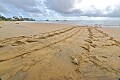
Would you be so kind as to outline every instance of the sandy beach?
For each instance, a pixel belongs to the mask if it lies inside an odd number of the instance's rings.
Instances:
[[[0,80],[119,80],[120,78],[120,28],[106,28],[90,26],[81,26],[62,24],[39,23],[27,22],[1,22],[0,25]]]

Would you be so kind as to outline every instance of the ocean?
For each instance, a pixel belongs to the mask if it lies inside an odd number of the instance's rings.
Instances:
[[[51,21],[38,21],[36,22],[45,23],[52,23],[65,24],[70,24],[83,25],[88,25],[92,26],[95,25],[99,25],[103,27],[119,27],[120,29],[120,20],[65,20],[67,21],[63,20],[56,20],[58,21],[54,20],[49,20]]]

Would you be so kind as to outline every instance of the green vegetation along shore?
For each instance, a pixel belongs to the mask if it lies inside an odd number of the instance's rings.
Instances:
[[[0,16],[0,21],[35,21],[35,19],[31,18],[23,18],[22,16],[16,17],[18,16],[12,16],[14,17],[7,18],[1,15]]]

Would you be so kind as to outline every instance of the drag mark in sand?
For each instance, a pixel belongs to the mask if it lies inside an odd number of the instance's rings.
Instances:
[[[119,55],[120,46],[119,41],[115,40],[113,37],[99,29],[100,28],[92,27],[68,27],[70,28],[66,28],[50,32],[43,33],[29,36],[22,36],[13,38],[5,39],[0,42],[4,46],[0,48],[2,50],[0,56],[1,54],[1,57],[0,66],[4,65],[8,65],[9,66],[2,69],[0,67],[0,75],[2,79],[11,80],[58,80],[56,79],[65,80],[89,80],[87,79],[96,80],[104,80],[102,79],[108,80],[112,79],[113,80],[118,78],[120,74],[119,61],[120,60]],[[7,50],[9,51],[5,51],[6,48],[11,48]]]
[[[2,60],[0,60],[0,62],[6,61],[17,58],[24,55],[35,52],[36,51],[37,51],[50,46],[54,44],[58,43],[66,39],[71,37],[79,32],[81,30],[78,29],[77,31],[62,39],[58,41],[56,41],[52,43],[46,45],[40,48],[34,49],[28,52],[23,53],[14,57],[8,59]],[[63,33],[67,32],[65,31],[66,32],[61,32]],[[68,30],[67,29],[67,31],[68,31]]]

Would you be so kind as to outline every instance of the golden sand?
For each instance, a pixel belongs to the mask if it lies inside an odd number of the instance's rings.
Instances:
[[[23,23],[15,24],[15,22],[7,22],[5,23],[0,25],[3,28],[0,28],[0,33],[2,32],[2,34],[0,34],[1,40],[0,41],[0,78],[3,80],[118,80],[120,77],[120,39],[118,35],[114,29],[108,28],[87,27],[77,26],[72,27],[73,25],[52,24],[32,23]],[[118,33],[120,33],[119,30],[117,29]]]

